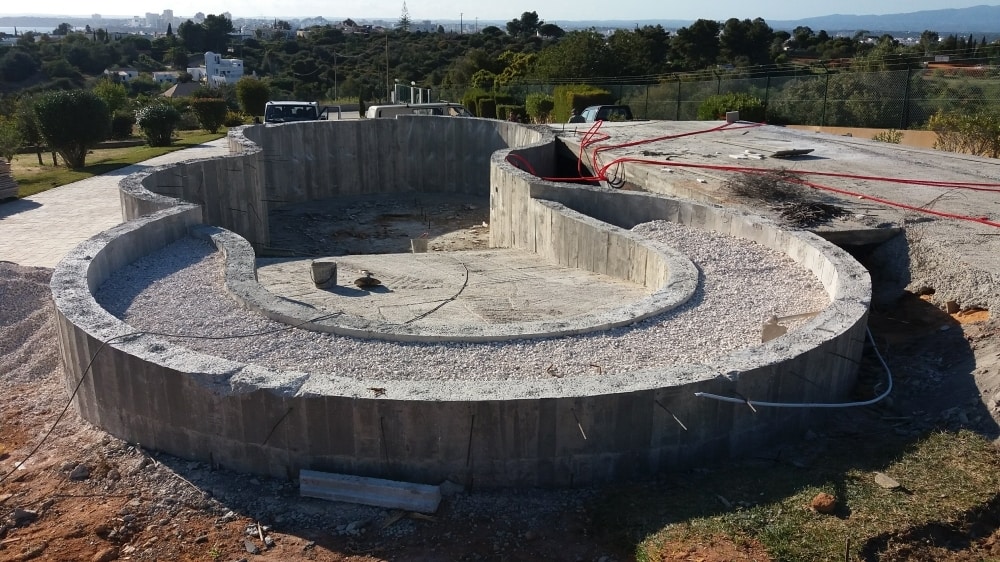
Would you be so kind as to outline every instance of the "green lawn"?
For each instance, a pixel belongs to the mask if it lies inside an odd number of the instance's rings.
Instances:
[[[94,149],[87,157],[87,164],[83,169],[71,170],[63,165],[53,166],[51,154],[43,154],[43,165],[39,166],[36,154],[17,154],[12,162],[12,173],[19,186],[18,197],[25,197],[63,185],[105,173],[168,153],[200,144],[223,137],[225,132],[213,134],[198,130],[180,132],[172,145],[167,147],[152,147],[145,145],[124,148]]]

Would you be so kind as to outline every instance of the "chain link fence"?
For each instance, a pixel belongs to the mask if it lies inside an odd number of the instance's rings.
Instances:
[[[620,103],[630,105],[637,119],[696,120],[699,108],[706,99],[721,94],[740,93],[753,95],[765,103],[768,123],[874,128],[919,129],[937,112],[970,112],[1000,105],[1000,67],[984,66],[980,67],[950,67],[868,72],[810,68],[793,72],[758,73],[748,77],[733,75],[733,71],[672,76],[654,84],[588,83],[611,92]],[[518,97],[537,92],[552,94],[555,84],[517,84],[511,93]],[[454,89],[436,92],[441,99],[460,102],[464,89]]]

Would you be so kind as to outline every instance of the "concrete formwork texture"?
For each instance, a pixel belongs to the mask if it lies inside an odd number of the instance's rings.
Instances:
[[[231,155],[144,171],[121,180],[122,208],[128,221],[81,244],[56,267],[52,281],[66,382],[83,417],[119,437],[164,452],[248,472],[294,478],[304,469],[435,484],[447,479],[480,486],[566,486],[648,476],[659,471],[742,454],[800,430],[812,415],[808,409],[761,409],[694,397],[696,391],[784,402],[838,402],[852,389],[863,345],[871,288],[867,271],[843,250],[809,232],[785,230],[772,221],[714,205],[649,193],[546,181],[556,173],[561,143],[549,128],[483,119],[408,117],[391,120],[336,121],[248,127],[229,132]],[[336,378],[321,394],[303,383],[303,373],[276,371],[202,354],[133,328],[98,305],[93,293],[117,270],[191,233],[211,239],[224,255],[227,289],[244,306],[291,325],[360,338],[437,342],[551,337],[600,330],[657,314],[689,299],[698,278],[689,261],[628,231],[635,224],[660,219],[747,239],[788,256],[818,277],[829,298],[829,306],[795,332],[705,363],[643,368],[624,376],[520,381],[399,381],[391,397],[375,395],[361,373]],[[650,296],[608,313],[559,327],[542,323],[429,330],[351,319],[309,322],[314,311],[270,294],[257,281],[253,251],[269,244],[269,211],[273,206],[340,196],[417,192],[463,193],[490,196],[490,246],[523,250],[542,260],[615,278],[644,288]]]

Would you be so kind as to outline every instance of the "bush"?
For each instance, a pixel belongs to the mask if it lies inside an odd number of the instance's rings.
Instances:
[[[245,115],[239,112],[227,111],[223,124],[227,127],[233,127],[240,126],[246,123],[247,119]]]
[[[564,86],[557,86],[554,90],[553,97],[554,103],[553,116],[557,121],[564,122],[568,120],[573,109],[579,114],[587,107],[593,105],[609,105],[615,103],[615,99],[609,91],[586,85],[568,85]]]
[[[84,90],[51,91],[40,96],[33,106],[38,127],[49,148],[62,156],[68,167],[76,169],[84,167],[87,152],[106,138],[110,127],[110,114],[104,101],[91,91]]]
[[[940,111],[930,117],[927,128],[937,133],[934,148],[941,150],[959,152],[994,158],[1000,157],[1000,116],[996,115],[993,111],[981,109],[971,113],[957,112],[951,112],[947,113]]]
[[[163,103],[156,103],[145,106],[136,112],[136,122],[142,131],[145,139],[150,146],[169,146],[172,141],[173,132],[181,120],[181,114],[173,106]]]
[[[900,144],[902,140],[903,134],[902,132],[894,129],[888,129],[890,130],[881,131],[873,135],[872,140],[879,142],[894,144]]]
[[[129,139],[133,135],[133,130],[136,120],[134,113],[122,110],[115,112],[112,118],[111,125],[111,131],[110,135],[112,139],[119,140]]]
[[[701,120],[717,120],[724,119],[727,111],[739,111],[741,121],[764,122],[766,117],[765,105],[762,100],[752,95],[744,93],[731,93],[712,96],[703,101],[698,109],[697,118]]]
[[[483,98],[478,100],[478,111],[477,113],[479,117],[494,119],[497,119],[497,107],[496,100],[491,98]]]
[[[174,130],[183,131],[191,131],[198,130],[201,126],[197,117],[194,112],[189,109],[184,109],[184,110],[175,107],[180,115],[180,119],[176,125]]]
[[[196,98],[191,101],[191,109],[202,128],[211,133],[216,133],[220,127],[224,124],[228,112],[228,108],[225,100],[218,98]]]
[[[550,121],[554,106],[554,101],[552,97],[541,93],[534,93],[528,95],[525,101],[525,108],[528,116],[536,123],[546,123]]]
[[[477,116],[481,117],[479,104],[482,99],[487,99],[491,97],[491,95],[485,91],[477,88],[473,88],[468,90],[463,94],[461,103],[468,111]]]
[[[522,105],[504,104],[496,106],[497,114],[497,118],[506,121],[511,121],[524,122],[525,118],[525,107]]]
[[[265,105],[270,99],[270,88],[268,83],[252,77],[245,76],[236,83],[236,95],[240,109],[245,113],[252,116],[263,116]]]

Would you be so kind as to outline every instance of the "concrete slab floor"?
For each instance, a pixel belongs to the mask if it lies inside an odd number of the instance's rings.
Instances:
[[[328,290],[316,288],[310,277],[310,259],[258,259],[258,276],[260,283],[273,293],[308,304],[324,311],[341,311],[348,315],[381,322],[430,326],[460,326],[470,324],[498,324],[565,319],[612,310],[650,295],[644,287],[607,276],[543,262],[531,253],[505,249],[500,250],[337,256],[338,286]],[[383,285],[370,290],[360,289],[353,283],[365,270],[370,271]]]

